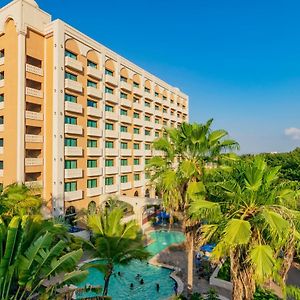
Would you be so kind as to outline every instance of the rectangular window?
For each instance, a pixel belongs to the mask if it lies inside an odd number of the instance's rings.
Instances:
[[[150,160],[151,159],[147,158],[145,160],[145,165],[149,164]]]
[[[135,150],[139,150],[140,148],[140,144],[138,143],[134,143],[133,145]]]
[[[65,160],[65,169],[76,169],[77,167],[77,160]]]
[[[113,76],[113,71],[109,70],[110,69],[105,69],[105,75],[108,75]]]
[[[108,167],[113,167],[114,165],[114,160],[112,159],[106,159],[105,162],[105,166]]]
[[[96,188],[97,186],[97,179],[88,179],[87,182],[87,188]]]
[[[120,81],[123,82],[127,82],[127,78],[123,76],[120,76]]]
[[[121,166],[128,166],[128,159],[121,159]]]
[[[135,97],[133,97],[133,102],[135,103],[139,103],[139,98]]]
[[[97,128],[97,121],[91,120],[87,120],[87,127]]]
[[[149,130],[145,130],[145,134],[146,136],[150,136],[151,135],[151,131]]]
[[[105,123],[105,129],[108,130],[113,130],[114,129],[114,125],[111,123]]]
[[[120,115],[125,116],[129,115],[128,114],[128,111],[124,109],[120,109]]]
[[[134,134],[139,134],[140,133],[140,129],[138,128],[134,128]]]
[[[89,99],[87,101],[87,105],[88,107],[92,107],[97,108],[97,102]]]
[[[167,121],[164,120],[163,123],[164,126],[167,126]]]
[[[128,127],[126,126],[121,125],[120,130],[120,132],[128,132]]]
[[[77,139],[71,138],[65,138],[65,146],[72,147],[77,147]]]
[[[121,142],[120,146],[122,150],[123,149],[128,149],[128,143],[126,142]]]
[[[165,96],[163,96],[163,100],[167,100],[167,97]]]
[[[75,103],[77,103],[77,97],[69,94],[65,94],[65,99],[64,97],[65,101]]]
[[[167,113],[167,109],[165,108],[163,108],[163,113]]]
[[[150,89],[146,87],[144,89],[145,92],[150,93]]]
[[[139,113],[135,112],[134,111],[133,118],[135,118],[139,119],[140,115]]]
[[[137,158],[135,158],[134,161],[134,165],[139,165],[140,164],[140,160]]]
[[[4,78],[4,71],[0,72],[0,80],[3,80]]]
[[[97,160],[87,160],[87,168],[96,168],[97,166]]]
[[[0,58],[3,58],[5,54],[5,52],[3,48],[1,51],[0,49]]]
[[[155,105],[155,110],[159,110],[159,106]]]
[[[151,149],[151,145],[146,143],[145,146],[145,150],[150,150]]]
[[[157,92],[155,92],[155,96],[158,97],[159,95],[159,93]]]
[[[105,180],[105,185],[108,186],[115,184],[114,183],[114,178],[112,177],[106,177]]]
[[[144,117],[145,121],[149,121],[150,123],[150,116],[146,115],[145,114],[145,119]]]
[[[87,66],[94,68],[98,69],[97,68],[97,64],[89,60],[87,60]]]
[[[111,112],[115,111],[114,110],[113,106],[109,105],[105,105],[105,111]]]
[[[155,132],[155,137],[159,137],[159,132]]]
[[[121,178],[121,183],[127,183],[128,181],[128,175],[122,175]]]
[[[90,87],[97,88],[97,83],[89,80],[87,82],[87,86]]]
[[[127,99],[128,97],[129,96],[125,93],[121,92],[120,94],[120,98],[123,99]]]
[[[4,94],[0,94],[0,102],[3,102],[4,100]]]
[[[134,181],[139,181],[140,179],[140,174],[134,174]]]
[[[155,124],[159,124],[159,119],[155,119]]]
[[[77,75],[71,74],[73,73],[65,72],[65,79],[71,79],[69,80],[77,81]]]
[[[150,105],[151,107],[150,102],[145,101],[145,103],[144,101],[145,107],[150,107]]]
[[[2,138],[0,138],[0,147],[3,147],[4,145],[4,139]]]
[[[77,182],[75,181],[73,182],[68,182],[64,184],[65,193],[66,192],[78,191],[77,190]]]
[[[105,93],[112,94],[113,94],[113,90],[114,91],[112,88],[106,87],[105,87]]]
[[[69,124],[76,125],[77,123],[77,118],[76,117],[66,116],[65,117],[65,124]]]
[[[69,57],[74,59],[77,60],[77,55],[72,52],[68,50],[65,50],[65,57]]]
[[[106,141],[105,144],[105,148],[109,149],[113,149],[114,147],[114,143],[111,141]]]
[[[87,142],[87,147],[92,148],[97,148],[97,140],[92,140],[88,139]]]
[[[139,83],[135,82],[133,82],[133,87],[139,88]]]

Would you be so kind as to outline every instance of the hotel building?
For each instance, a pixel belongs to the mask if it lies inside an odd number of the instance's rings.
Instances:
[[[77,210],[84,209],[110,194],[144,197],[154,197],[155,193],[148,185],[144,167],[148,159],[157,154],[151,147],[151,142],[161,135],[164,127],[175,127],[188,120],[188,97],[177,88],[171,86],[60,20],[51,21],[51,16],[39,8],[34,0],[14,0],[0,10],[0,183],[5,186],[15,182],[24,183],[29,186],[41,188],[42,196],[52,209],[55,215],[62,215],[70,205]]]

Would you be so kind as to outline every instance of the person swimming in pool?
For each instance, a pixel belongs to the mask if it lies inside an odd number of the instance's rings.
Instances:
[[[121,272],[120,271],[116,274],[119,274],[117,275],[121,277]]]
[[[143,285],[144,283],[143,277],[140,281],[140,284]]]
[[[156,291],[159,292],[160,288],[160,287],[159,283],[156,283]]]
[[[132,290],[134,287],[133,283],[130,284],[130,289]]]
[[[141,274],[138,273],[135,277],[137,280],[141,278]]]

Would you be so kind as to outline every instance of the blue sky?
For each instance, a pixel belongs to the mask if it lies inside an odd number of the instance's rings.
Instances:
[[[215,128],[224,128],[241,144],[241,152],[288,151],[300,145],[300,20],[299,16],[300,4],[299,0],[274,1],[206,0],[136,0],[120,1],[37,0],[41,8],[52,14],[54,18],[60,18],[105,45],[173,85],[177,86],[190,96],[190,120],[202,123],[213,116]],[[10,1],[0,1],[2,5]]]

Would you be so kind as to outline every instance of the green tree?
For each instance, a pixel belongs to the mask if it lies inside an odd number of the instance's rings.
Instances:
[[[223,182],[215,184],[215,192],[220,193],[213,199],[219,199],[218,202],[208,201],[205,196],[198,194],[193,195],[193,201],[189,211],[193,219],[205,220],[205,224],[201,226],[201,237],[202,244],[213,239],[217,244],[213,252],[213,256],[217,261],[225,257],[230,257],[231,280],[233,284],[233,299],[252,299],[257,285],[262,286],[268,281],[273,280],[280,284],[284,291],[287,273],[290,268],[296,250],[299,249],[300,241],[299,225],[300,215],[297,205],[297,192],[286,188],[285,184],[279,182],[279,167],[269,168],[262,158],[258,157],[253,161],[242,161],[236,164],[231,173],[225,174]]]
[[[123,210],[119,208],[116,208],[109,212],[110,213],[105,212],[101,214],[93,215],[88,216],[88,227],[93,231],[92,246],[94,257],[100,259],[97,261],[85,264],[84,269],[92,267],[96,268],[104,274],[104,282],[103,296],[107,296],[108,292],[110,278],[113,273],[115,264],[124,265],[135,259],[142,260],[148,259],[149,255],[144,246],[143,236],[139,227],[134,220],[127,223],[122,223],[122,219],[124,215]]]
[[[192,291],[193,265],[193,232],[194,226],[190,221],[187,213],[191,198],[191,194],[196,192],[201,193],[205,193],[206,175],[217,166],[223,164],[225,161],[236,158],[233,154],[229,152],[239,147],[236,141],[228,139],[228,133],[224,130],[217,130],[213,131],[211,127],[213,120],[211,119],[204,124],[190,124],[184,123],[178,128],[167,128],[163,137],[156,140],[153,145],[154,149],[162,152],[163,156],[157,156],[152,158],[147,166],[147,169],[151,175],[151,181],[155,185],[156,189],[162,196],[164,206],[170,213],[172,222],[173,213],[180,212],[183,218],[187,239],[187,246],[189,253],[188,262],[188,284],[190,292]]]

